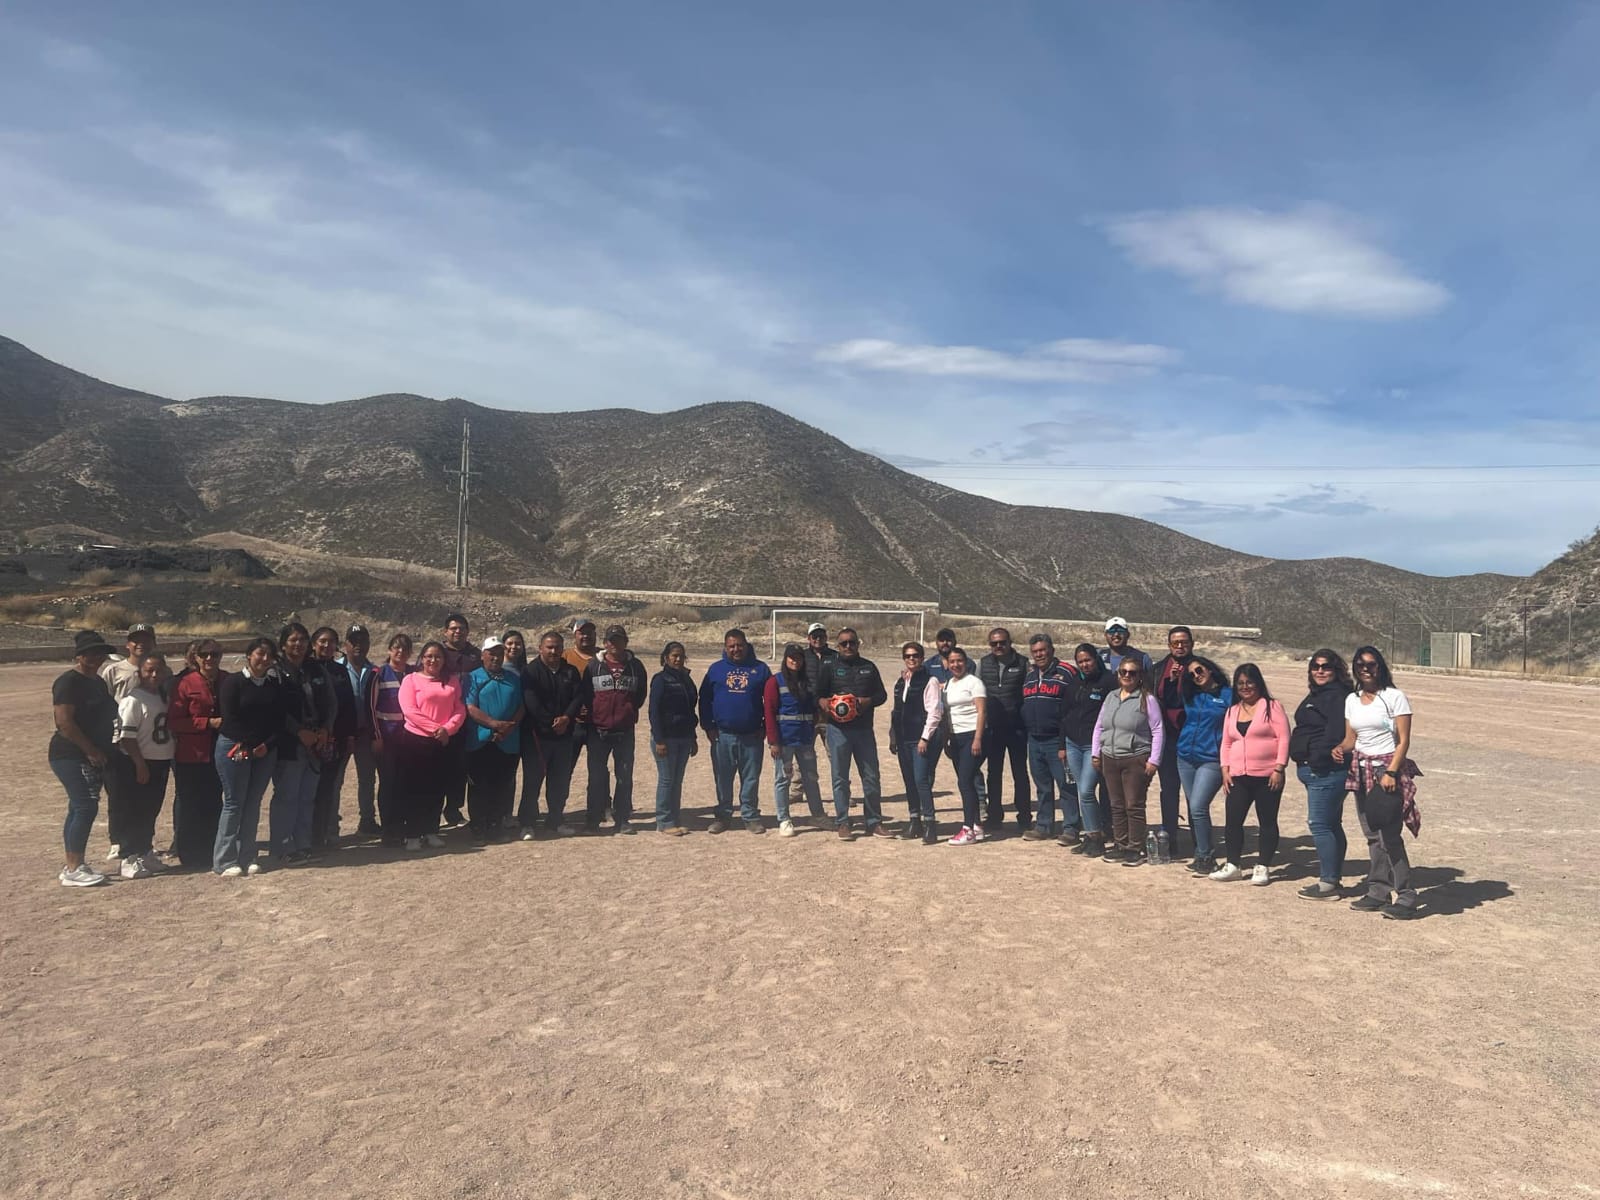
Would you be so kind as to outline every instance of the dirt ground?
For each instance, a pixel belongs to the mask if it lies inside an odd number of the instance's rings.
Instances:
[[[690,767],[690,837],[577,838],[474,848],[463,833],[424,858],[353,844],[306,868],[237,880],[181,874],[73,891],[57,885],[64,798],[45,761],[52,666],[0,668],[0,820],[11,834],[0,842],[0,1195],[7,1197],[341,1197],[1354,1196],[1600,1195],[1600,959],[1592,776],[1600,762],[1599,692],[1559,684],[1401,675],[1415,706],[1423,834],[1412,846],[1426,918],[1403,924],[1294,895],[1314,870],[1302,789],[1292,780],[1283,811],[1287,862],[1266,889],[1194,879],[1181,866],[1124,869],[1012,837],[967,849],[860,838],[708,835],[711,778],[704,753]],[[1291,706],[1303,692],[1303,669],[1280,662],[1267,675]],[[904,821],[903,790],[885,752],[887,812]],[[1347,808],[1351,878],[1363,873],[1364,845]],[[642,755],[636,797],[649,809],[655,772]],[[959,809],[947,769],[939,779],[941,816]],[[90,845],[95,862],[106,853],[103,821]]]

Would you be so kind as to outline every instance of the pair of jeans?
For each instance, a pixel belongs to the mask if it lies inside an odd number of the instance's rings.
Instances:
[[[735,733],[719,730],[712,747],[715,789],[714,817],[726,822],[732,819],[733,788],[736,773],[739,781],[740,816],[745,822],[759,819],[759,785],[765,741],[762,733]]]
[[[880,769],[875,733],[869,722],[861,721],[847,726],[827,724],[825,737],[832,778],[832,789],[836,824],[849,820],[850,800],[850,771],[852,759],[859,771],[863,795],[863,809],[866,829],[870,832],[882,822]]]
[[[897,748],[897,755],[907,798],[909,818],[931,823],[937,819],[933,793],[933,782],[936,766],[943,749],[943,731],[938,729],[928,742],[926,753],[919,752],[919,740],[900,741]]]
[[[1102,754],[1100,768],[1105,778],[1110,799],[1112,835],[1115,845],[1121,849],[1138,853],[1143,851],[1147,828],[1147,796],[1150,779],[1146,772],[1149,755],[1114,756]]]
[[[49,760],[50,766],[65,790],[67,797],[67,813],[63,828],[64,847],[67,854],[83,859],[93,824],[98,814],[100,795],[104,785],[102,769],[85,759],[56,758]]]
[[[255,862],[262,800],[275,772],[277,757],[275,750],[269,749],[263,756],[234,760],[227,756],[237,743],[220,735],[212,756],[222,789],[222,809],[218,824],[212,859],[213,870],[218,873],[231,866],[247,868]]]
[[[492,742],[468,753],[467,760],[469,785],[468,800],[471,830],[480,835],[486,835],[501,828],[507,816],[511,814],[515,797],[516,773],[519,754],[505,752]]]
[[[1092,745],[1079,745],[1067,739],[1066,746],[1068,757],[1067,764],[1073,784],[1085,835],[1092,836],[1102,836],[1105,831],[1105,811],[1099,799],[1099,791],[1102,782],[1099,771],[1092,764]]]
[[[212,864],[222,805],[221,780],[213,761],[195,763],[175,762],[173,767],[174,795],[174,831],[172,850],[185,868],[197,869]]]
[[[1158,763],[1159,798],[1161,814],[1161,825],[1168,833],[1172,856],[1175,860],[1179,854],[1179,815],[1181,772],[1177,751],[1178,730],[1169,726],[1166,731],[1162,755]]]
[[[1027,829],[1032,825],[1031,806],[1027,774],[1027,732],[1020,719],[1020,714],[1009,713],[997,702],[991,699],[986,711],[987,718],[983,746],[988,778],[987,785],[988,824],[999,826],[1004,822],[1004,764],[1009,757],[1017,821],[1020,828]]]
[[[542,787],[545,795],[546,815],[546,828],[553,831],[559,827],[564,817],[576,762],[577,743],[573,735],[559,736],[525,729],[522,740],[523,760],[523,777],[518,816],[519,825],[524,829],[532,829],[539,821],[539,795]]]
[[[1279,841],[1278,815],[1283,792],[1270,788],[1270,778],[1234,775],[1225,803],[1226,826],[1225,835],[1228,862],[1240,866],[1244,842],[1244,821],[1251,807],[1255,806],[1259,828],[1259,844],[1258,861],[1260,865],[1271,867]]]
[[[681,817],[682,790],[687,764],[697,744],[693,736],[668,738],[659,744],[665,746],[665,755],[657,754],[652,744],[652,755],[655,761],[658,776],[655,801],[655,817],[657,830],[665,830],[678,825]]]
[[[821,796],[816,750],[814,740],[802,745],[779,745],[779,757],[773,760],[773,783],[776,813],[780,823],[790,819],[790,789],[796,773],[810,813],[813,818],[821,818],[825,812]]]
[[[1176,764],[1183,791],[1186,798],[1191,828],[1195,843],[1196,858],[1209,858],[1214,857],[1213,826],[1210,814],[1211,805],[1222,784],[1221,761],[1205,761],[1195,762],[1179,757]]]
[[[1370,857],[1368,896],[1387,903],[1393,891],[1393,901],[1398,907],[1415,908],[1419,900],[1412,881],[1408,855],[1403,839],[1403,802],[1400,792],[1389,793],[1377,787],[1370,792],[1356,792],[1356,810],[1362,831],[1368,843]]]
[[[1063,743],[1057,739],[1042,740],[1029,737],[1027,744],[1029,770],[1035,785],[1037,806],[1034,819],[1038,827],[1046,831],[1053,830],[1058,796],[1063,828],[1076,833],[1081,827],[1080,808],[1074,783],[1069,778],[1068,763],[1059,756]]]
[[[609,797],[616,826],[627,825],[632,818],[632,791],[635,754],[635,729],[630,728],[607,731],[591,729],[587,736],[587,766],[586,821],[589,827],[598,828],[603,821],[608,801],[608,790],[612,782],[608,774],[607,763],[615,775],[614,788]]]
[[[1340,885],[1347,849],[1347,838],[1342,826],[1342,813],[1345,794],[1346,771],[1341,767],[1319,772],[1303,764],[1297,767],[1297,776],[1307,791],[1308,823],[1319,861],[1319,875],[1322,882],[1335,886]]]
[[[299,746],[293,758],[278,757],[272,776],[273,790],[269,807],[269,838],[272,852],[280,856],[310,848],[312,842],[314,810],[321,765],[307,748]]]
[[[958,788],[962,802],[963,826],[969,828],[980,825],[982,818],[981,802],[977,787],[980,759],[973,753],[972,746],[975,736],[975,731],[953,733],[951,741],[955,756]]]
[[[124,801],[123,810],[121,852],[123,858],[138,858],[153,852],[156,827],[163,804],[172,760],[147,760],[147,783],[138,783],[135,764],[124,755],[118,755],[117,769],[120,775],[119,784]]]

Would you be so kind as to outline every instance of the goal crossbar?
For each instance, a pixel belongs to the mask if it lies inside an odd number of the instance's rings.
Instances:
[[[877,615],[915,617],[917,621],[919,642],[925,642],[926,609],[904,610],[895,610],[856,608],[773,608],[771,612],[771,662],[778,663],[778,620],[780,615]]]

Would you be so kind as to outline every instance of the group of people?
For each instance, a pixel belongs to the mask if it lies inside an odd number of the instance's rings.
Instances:
[[[1025,656],[998,627],[976,660],[940,629],[933,650],[906,641],[892,687],[862,653],[859,633],[813,623],[773,669],[757,658],[743,629],[727,630],[721,655],[695,683],[682,642],[667,642],[654,674],[631,652],[626,628],[575,620],[571,647],[552,629],[532,649],[516,629],[474,641],[466,616],[452,613],[437,641],[392,635],[383,662],[372,662],[367,628],[308,630],[296,621],[247,645],[242,670],[223,674],[217,642],[197,639],[174,675],[148,624],[130,627],[122,658],[95,632],[78,634],[73,667],[56,680],[50,761],[68,796],[63,885],[88,887],[106,880],[85,859],[102,789],[106,793],[111,854],[124,878],[141,878],[175,863],[232,877],[303,863],[340,838],[340,797],[350,763],[357,769],[358,833],[408,852],[443,846],[442,830],[463,825],[477,842],[575,834],[566,811],[577,758],[588,761],[582,823],[590,833],[633,834],[636,732],[643,723],[656,769],[655,829],[680,837],[686,767],[706,741],[715,794],[710,832],[765,832],[759,785],[769,759],[779,836],[798,833],[792,803],[802,796],[813,824],[852,840],[855,772],[865,836],[971,846],[1006,828],[1005,782],[1009,765],[1014,822],[1025,840],[1055,840],[1077,853],[1132,867],[1180,855],[1180,801],[1186,805],[1197,876],[1268,885],[1279,842],[1278,816],[1291,762],[1304,789],[1320,877],[1298,893],[1314,901],[1344,896],[1344,796],[1351,794],[1371,860],[1353,908],[1404,920],[1418,911],[1402,829],[1418,832],[1409,704],[1375,646],[1357,648],[1350,662],[1326,647],[1308,659],[1307,692],[1291,719],[1253,662],[1228,671],[1195,653],[1192,631],[1175,625],[1162,660],[1130,646],[1127,621],[1109,618],[1103,646],[1082,643],[1064,660],[1046,633],[1031,635]],[[909,818],[898,830],[884,816],[876,710],[888,706],[888,749],[901,771]],[[940,761],[951,761],[961,802],[960,824],[941,830],[933,795]],[[174,784],[172,845],[165,862],[153,845],[169,776]],[[1245,871],[1245,826],[1252,810],[1260,832],[1254,865]],[[830,763],[832,812],[823,804],[817,743]],[[1146,824],[1150,781],[1159,780],[1159,823]],[[1222,845],[1217,846],[1211,808],[1224,793]],[[265,863],[258,842],[262,804],[269,805]]]

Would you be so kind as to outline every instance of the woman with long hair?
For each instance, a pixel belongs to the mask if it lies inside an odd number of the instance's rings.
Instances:
[[[1408,757],[1412,728],[1412,711],[1407,696],[1396,687],[1384,657],[1374,646],[1362,646],[1351,656],[1356,691],[1345,698],[1345,735],[1333,754],[1335,761],[1348,764],[1345,788],[1355,794],[1357,814],[1369,847],[1368,893],[1351,904],[1357,911],[1380,911],[1386,918],[1407,919],[1417,916],[1418,902],[1402,831],[1408,826],[1414,835],[1420,830],[1420,817],[1416,811],[1414,778],[1420,773]]]
[[[207,638],[191,644],[195,668],[184,672],[173,681],[167,712],[168,728],[175,742],[172,772],[174,787],[172,852],[184,868],[197,869],[211,864],[222,807],[221,781],[213,758],[222,721],[219,695],[221,650],[217,641]]]
[[[277,646],[270,638],[257,637],[246,647],[244,668],[222,678],[218,688],[220,722],[213,760],[222,790],[222,806],[213,853],[213,871],[224,878],[258,874],[257,837],[263,795],[274,776],[277,753],[288,718],[288,697],[272,672],[277,656]]]
[[[1147,798],[1150,780],[1156,775],[1164,746],[1165,732],[1159,704],[1147,685],[1148,671],[1136,655],[1124,654],[1115,668],[1117,686],[1104,700],[1093,732],[1092,763],[1105,779],[1110,800],[1113,844],[1106,852],[1105,859],[1136,867],[1146,862]]]
[[[1187,804],[1191,829],[1196,845],[1196,855],[1190,869],[1197,874],[1208,875],[1218,867],[1214,853],[1211,805],[1222,784],[1220,749],[1224,718],[1233,701],[1233,690],[1224,684],[1227,677],[1221,668],[1209,659],[1193,655],[1188,662],[1180,687],[1185,716],[1177,737],[1176,766]]]
[[[680,641],[669,641],[660,654],[660,671],[650,680],[648,696],[648,716],[653,754],[658,777],[655,801],[656,831],[673,836],[682,836],[688,832],[681,824],[682,786],[688,760],[698,754],[697,709],[698,688],[686,667],[686,649]]]
[[[359,723],[354,685],[349,673],[338,660],[341,647],[340,635],[335,628],[323,626],[312,633],[315,661],[334,697],[334,716],[327,728],[328,736],[318,755],[320,769],[313,803],[312,846],[336,845],[340,835],[340,805],[343,783],[355,746]]]
[[[411,671],[410,659],[414,645],[411,636],[402,632],[390,636],[386,661],[376,669],[371,694],[374,751],[377,759],[378,791],[376,802],[383,846],[399,848],[404,840],[400,825],[400,800],[401,788],[395,760],[405,719],[398,700],[401,683]]]
[[[501,639],[505,652],[504,669],[514,670],[520,677],[528,662],[526,637],[522,631],[508,628],[503,634]]]
[[[910,641],[902,645],[902,670],[894,686],[890,730],[890,749],[898,758],[908,803],[909,823],[904,837],[931,845],[938,842],[936,813],[933,795],[933,774],[943,743],[944,690],[939,680],[931,675],[924,661],[925,649],[921,643]]]
[[[1235,701],[1224,717],[1221,750],[1222,782],[1227,795],[1225,804],[1227,861],[1207,877],[1220,882],[1241,879],[1245,818],[1254,806],[1259,827],[1258,861],[1249,880],[1258,887],[1270,883],[1270,870],[1279,841],[1278,814],[1284,786],[1289,747],[1288,720],[1281,705],[1271,696],[1258,665],[1244,662],[1234,672],[1233,687]]]
[[[980,764],[984,761],[984,741],[987,713],[987,691],[983,682],[972,669],[970,659],[964,650],[956,646],[947,653],[944,664],[951,677],[944,685],[943,701],[949,716],[952,743],[955,747],[958,788],[962,801],[962,825],[950,839],[951,845],[969,845],[985,841],[977,782]]]
[[[404,718],[397,757],[402,799],[400,817],[406,850],[419,851],[424,843],[436,849],[446,844],[438,832],[447,788],[450,784],[453,753],[450,740],[468,720],[459,681],[447,674],[445,645],[439,641],[428,641],[422,649],[417,670],[407,674],[399,689],[400,708]]]
[[[1344,659],[1330,648],[1320,648],[1311,655],[1307,668],[1308,693],[1296,710],[1289,745],[1290,758],[1297,765],[1297,776],[1307,792],[1308,824],[1319,860],[1319,879],[1298,890],[1301,897],[1314,900],[1334,898],[1340,894],[1347,841],[1342,824],[1346,776],[1344,765],[1334,760],[1333,752],[1343,740],[1345,728],[1344,701],[1355,689]]]
[[[821,796],[815,744],[819,728],[815,694],[808,671],[806,648],[793,642],[785,647],[780,666],[764,684],[763,700],[765,735],[773,765],[774,796],[781,837],[793,837],[797,831],[791,816],[790,799],[797,775],[810,815],[817,828],[823,828],[825,812]]]
[[[286,700],[286,723],[278,741],[278,758],[273,774],[273,790],[269,810],[269,836],[280,865],[295,865],[312,859],[313,817],[323,754],[330,741],[329,727],[334,716],[333,693],[326,674],[311,656],[311,633],[300,622],[290,622],[280,630],[277,662],[272,669]]]

